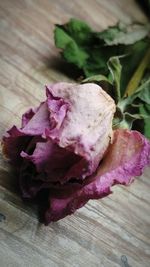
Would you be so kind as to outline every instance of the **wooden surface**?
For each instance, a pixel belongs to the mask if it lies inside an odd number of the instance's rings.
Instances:
[[[150,198],[149,194],[150,184],[150,177],[148,168],[143,176],[139,178],[128,188],[117,186],[113,188],[114,194],[101,200],[91,201],[83,208],[77,211],[75,215],[70,216],[56,223],[52,223],[47,227],[38,223],[36,208],[23,203],[15,187],[15,179],[7,162],[1,156],[0,177],[0,267],[8,267],[75,267],[86,266],[91,267],[95,266],[106,267],[150,267]],[[114,24],[119,19],[124,21],[137,20],[141,21],[147,20],[135,2],[131,0],[72,0],[0,0],[0,124],[0,136],[13,124],[19,125],[21,115],[28,107],[35,106],[45,97],[44,85],[51,82],[66,80],[69,78],[62,73],[63,67],[53,41],[53,31],[55,23],[64,23],[72,16],[87,20],[91,26],[98,30]],[[122,255],[126,255],[128,263],[123,261]]]

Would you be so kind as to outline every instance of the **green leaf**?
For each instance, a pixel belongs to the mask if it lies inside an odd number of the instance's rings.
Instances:
[[[86,77],[89,77],[94,75],[101,74],[107,76],[109,73],[107,62],[108,62],[109,58],[116,55],[117,51],[121,51],[120,53],[122,53],[122,48],[114,47],[114,46],[109,49],[106,47],[104,46],[100,47],[94,46],[93,45],[92,50],[89,46],[88,51],[89,57],[83,69],[84,72]]]
[[[145,103],[150,105],[150,78],[144,82],[139,86],[134,94],[130,96],[123,98],[119,101],[118,106],[122,112],[126,112],[124,111],[127,110],[128,106],[132,105],[133,106],[138,107],[145,102]]]
[[[121,29],[120,24],[119,22],[117,25],[109,27],[105,30],[101,32],[96,33],[97,38],[99,38],[99,39],[104,41],[105,43],[105,44],[109,45],[113,45],[112,44],[117,37],[120,33],[121,31],[122,33],[123,29]]]
[[[124,120],[128,123],[129,127],[129,129],[132,129],[133,122],[136,120],[148,119],[149,117],[147,115],[143,114],[131,114],[127,112],[125,112],[124,115]]]
[[[116,100],[116,102],[119,102],[121,96],[120,91],[120,85],[121,73],[122,67],[120,63],[120,61],[118,57],[111,57],[108,62],[108,67],[112,76],[112,81],[115,89],[114,93]]]
[[[55,43],[58,48],[64,49],[63,53],[63,57],[70,63],[72,63],[76,65],[77,67],[82,68],[85,64],[88,57],[88,55],[83,49],[79,47],[71,37],[63,30],[57,26],[55,29]]]
[[[150,106],[150,77],[148,80],[143,83],[142,84],[136,91],[136,92],[133,96],[134,99],[137,97],[147,104],[149,104]]]
[[[102,81],[106,81],[109,82],[108,78],[106,76],[102,75],[93,75],[95,76],[90,76],[90,77],[83,80],[82,79],[82,83],[86,83],[90,82],[97,83]]]
[[[148,138],[150,138],[150,105],[144,104],[140,106],[140,112],[143,116],[147,117],[146,116],[148,117],[144,119],[144,135]]]
[[[90,41],[91,36],[92,32],[91,28],[83,21],[73,18],[71,19],[70,19],[69,23],[65,24],[64,27],[64,28],[68,33],[78,44],[83,45],[87,43],[89,41]]]
[[[133,123],[138,120],[139,121],[143,120],[145,122],[150,119],[150,116],[149,116],[145,114],[141,114],[137,113],[138,114],[133,114],[126,112],[122,113],[121,111],[120,114],[118,112],[115,116],[113,120],[113,129],[120,128],[127,129],[131,130],[133,126]],[[147,128],[147,123],[146,126]]]
[[[118,24],[112,27],[110,27],[104,31],[100,33],[97,34],[98,38],[105,41],[106,44],[110,46],[112,45],[116,45],[120,44],[129,45],[133,44],[138,41],[143,39],[149,34],[150,30],[150,24],[145,25],[139,23],[126,25],[122,23],[118,23]]]
[[[68,60],[68,62],[73,63],[78,67],[81,68],[85,65],[86,61],[88,58],[88,54],[83,50],[79,48],[76,44],[77,43],[71,42],[66,46],[66,49],[65,49],[63,54],[64,58]]]
[[[68,44],[69,43],[73,41],[71,37],[62,29],[58,26],[56,26],[54,31],[55,43],[56,47],[63,49],[65,49]]]
[[[144,51],[149,45],[149,41],[146,40],[142,34],[138,34],[138,39],[133,38],[133,44],[128,44],[124,41],[118,43],[118,38],[121,34],[125,36],[132,32],[137,32],[142,29],[142,32],[148,32],[149,26],[140,24],[136,25],[125,25],[120,23],[101,32],[95,32],[83,21],[75,19],[71,19],[69,22],[63,25],[56,25],[54,35],[55,39],[55,43],[58,48],[62,49],[62,55],[68,63],[72,63],[81,70],[81,76],[84,72],[86,78],[97,74],[101,74],[106,76],[110,75],[109,74],[107,63],[110,57],[125,55],[128,57],[126,58],[121,58],[120,61],[123,69],[123,73],[127,73],[121,76],[121,96],[123,95],[126,88],[128,82],[134,72],[137,65],[143,56]],[[127,41],[127,38],[123,39]]]

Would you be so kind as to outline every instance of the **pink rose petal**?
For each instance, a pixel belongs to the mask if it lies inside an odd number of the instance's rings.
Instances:
[[[71,190],[69,193],[69,187],[64,187],[58,188],[51,193],[50,198],[50,206],[45,215],[45,219],[47,224],[52,221],[55,221],[75,212],[75,210],[81,207],[90,199],[98,199],[103,197],[111,193],[111,186],[118,184],[128,185],[134,180],[134,176],[138,176],[142,174],[144,167],[150,164],[150,142],[142,135],[136,131],[131,131],[119,129],[121,130],[115,130],[113,144],[109,146],[108,150],[96,173],[88,178],[81,186],[76,188],[75,188],[73,192],[73,185],[69,185]]]

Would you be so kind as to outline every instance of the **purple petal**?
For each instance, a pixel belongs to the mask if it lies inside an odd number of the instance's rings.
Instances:
[[[4,155],[9,158],[12,163],[17,167],[20,167],[20,162],[21,164],[22,159],[20,156],[21,151],[24,150],[31,140],[31,137],[27,136],[23,133],[15,126],[14,126],[9,130],[8,130],[6,134],[3,137],[2,145],[3,147],[3,151]]]
[[[47,103],[45,102],[43,103],[42,103],[38,109],[38,110],[33,117],[29,121],[21,131],[22,132],[27,135],[37,136],[38,135],[42,135],[45,131],[45,129],[50,127],[49,117],[49,113],[47,107]]]
[[[24,115],[23,116],[22,124],[26,126],[20,129],[15,126],[14,126],[9,130],[7,132],[4,136],[3,139],[3,149],[4,153],[11,161],[13,163],[19,167],[19,165],[22,160],[20,156],[21,151],[26,149],[32,139],[32,136],[37,136],[41,135],[45,132],[45,128],[47,128],[50,126],[49,119],[49,114],[47,110],[47,103],[42,103],[38,109],[37,108],[37,113],[33,115],[31,111]]]
[[[22,116],[22,128],[20,129],[14,126],[13,130],[8,131],[7,138],[4,138],[4,145],[11,160],[15,157],[15,161],[24,159],[32,161],[33,164],[35,164],[37,172],[44,171],[47,175],[47,180],[52,181],[59,181],[62,183],[74,178],[79,179],[83,179],[95,171],[103,155],[109,144],[112,133],[112,120],[115,109],[115,105],[113,100],[98,86],[94,84],[78,85],[63,83],[58,83],[47,88],[47,100],[43,103],[35,110],[30,110]],[[49,140],[44,144],[36,144],[36,150],[32,149],[34,153],[28,153],[29,145],[25,140],[31,141],[30,135],[32,137],[40,136]],[[64,161],[68,164],[63,164],[63,169],[61,165]],[[53,147],[53,151],[51,154],[51,147]],[[56,160],[57,164],[54,164],[54,159]],[[60,154],[59,158],[55,154]],[[14,148],[15,152],[10,151]],[[63,173],[60,176],[59,172]]]
[[[112,133],[112,120],[115,110],[115,104],[111,97],[102,90],[98,85],[90,83],[90,84],[77,85],[65,83],[56,83],[58,84],[51,85],[47,87],[48,105],[51,114],[50,118],[54,125],[53,128],[46,131],[46,137],[51,139],[58,144],[59,147],[69,150],[82,157],[83,161],[72,167],[72,172],[76,173],[77,177],[80,173],[79,179],[83,179],[95,171],[109,144]],[[84,168],[82,163],[86,161],[87,168]],[[70,175],[66,176],[66,180],[71,179]]]
[[[33,108],[35,109],[31,108],[29,110],[25,112],[22,116],[22,127],[23,129],[32,118],[35,114],[37,112],[38,108]]]
[[[70,192],[69,189],[69,184],[66,188],[65,186],[52,191],[50,197],[50,206],[45,215],[46,225],[52,221],[56,221],[66,216],[75,212],[75,210],[81,207],[90,199],[98,199],[103,197],[111,193],[111,186],[118,184],[128,185],[133,181],[133,177],[141,175],[143,171],[144,167],[150,164],[150,142],[143,136],[139,132],[135,131],[121,130],[115,130],[113,144],[109,146],[109,148],[101,164],[100,164],[96,174],[90,177],[84,181],[83,185],[79,185],[79,187],[75,187],[74,185],[70,185]]]
[[[82,163],[82,169],[86,163],[84,162],[80,156],[76,155],[72,152],[63,148],[61,148],[50,140],[51,141],[43,142],[38,142],[36,143],[36,147],[32,155],[30,155],[27,153],[22,151],[20,156],[27,160],[32,162],[35,166],[38,173],[43,172],[45,173],[45,176],[42,178],[46,181],[53,182],[57,182],[64,183],[66,179],[66,176],[76,177],[79,171],[77,168],[75,171],[75,167],[79,161],[81,165]]]
[[[47,101],[48,109],[50,114],[50,118],[51,126],[49,131],[49,135],[51,138],[52,139],[57,139],[59,136],[59,132],[63,122],[64,122],[65,117],[66,117],[69,106],[69,104],[63,100],[63,99],[59,97],[55,97],[49,92],[48,88],[46,88],[47,94]]]

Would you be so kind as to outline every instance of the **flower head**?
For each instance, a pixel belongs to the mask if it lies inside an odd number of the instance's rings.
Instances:
[[[90,199],[96,199],[107,195],[111,192],[110,187],[117,183],[124,184],[128,184],[132,181],[132,177],[136,175],[140,175],[145,165],[149,164],[150,148],[150,143],[139,133],[135,131],[121,130],[112,131],[112,122],[115,111],[115,104],[113,100],[102,88],[95,84],[90,83],[79,85],[68,83],[57,83],[46,87],[46,101],[40,104],[38,108],[27,111],[22,118],[22,127],[20,128],[13,126],[3,138],[4,149],[12,164],[16,166],[20,177],[20,184],[23,196],[26,198],[33,198],[46,189],[48,193],[47,201],[49,206],[45,213],[45,223],[58,220],[73,212],[84,205]]]

